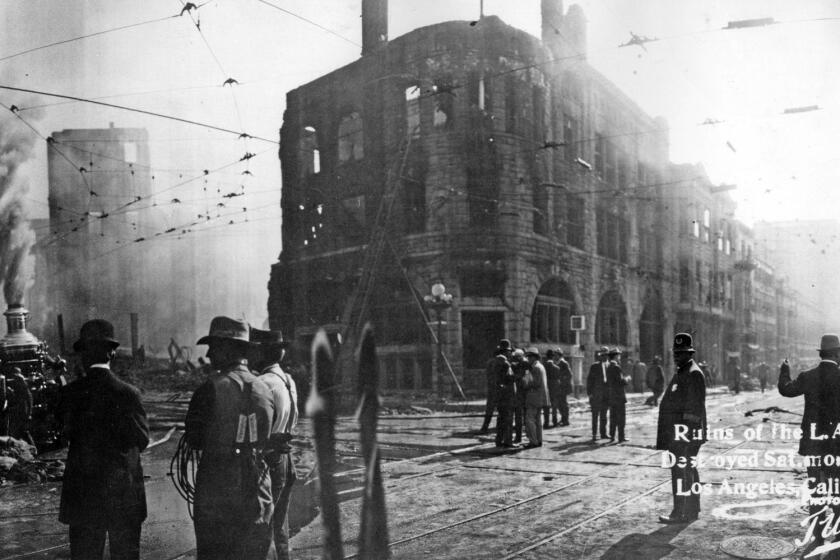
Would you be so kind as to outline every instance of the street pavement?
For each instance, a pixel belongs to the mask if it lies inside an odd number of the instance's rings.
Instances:
[[[741,535],[775,537],[791,542],[803,536],[804,511],[797,496],[768,493],[780,484],[802,485],[805,469],[789,464],[797,442],[780,436],[779,429],[799,426],[802,401],[780,397],[776,391],[727,394],[717,389],[707,397],[709,426],[721,434],[701,448],[701,482],[708,483],[700,519],[688,525],[660,525],[656,517],[671,510],[670,475],[662,465],[662,453],[654,450],[657,409],[643,405],[643,395],[629,395],[626,443],[590,442],[590,415],[584,401],[574,401],[570,427],[546,429],[542,448],[499,450],[493,444],[494,434],[478,435],[483,402],[460,404],[454,409],[430,414],[386,415],[380,418],[378,436],[383,461],[389,536],[393,558],[699,559],[728,558],[718,547],[724,539]],[[59,484],[15,486],[0,490],[0,560],[68,558],[65,527],[56,521]],[[193,559],[194,540],[187,506],[176,493],[166,473],[180,433],[177,429],[170,438],[143,454],[150,514],[143,530],[142,555],[143,559]],[[293,559],[320,559],[322,530],[318,514],[314,464],[308,422],[304,418],[294,445],[302,481],[294,493],[291,515]],[[356,420],[343,416],[336,425],[342,529],[345,556],[353,556],[359,527],[363,475]],[[183,417],[186,399],[173,401],[157,396],[147,402],[156,441],[161,441]],[[773,482],[773,488],[744,488],[745,483]],[[762,412],[775,405],[782,411]]]

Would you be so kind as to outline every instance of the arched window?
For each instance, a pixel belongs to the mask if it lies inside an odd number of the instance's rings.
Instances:
[[[418,136],[420,133],[420,86],[415,84],[407,87],[404,92],[405,93],[406,129],[407,133],[412,136]]]
[[[625,303],[617,291],[609,291],[601,298],[597,313],[595,332],[596,342],[603,345],[627,345],[628,331]]]
[[[364,156],[364,147],[363,124],[360,115],[356,112],[352,112],[341,119],[338,130],[338,156],[339,162],[344,162],[352,160],[361,160]]]
[[[304,175],[316,174],[320,172],[320,153],[318,145],[317,130],[312,126],[307,126],[302,130],[300,146],[302,155],[302,169]]]
[[[573,296],[567,284],[558,279],[554,278],[547,281],[541,288],[535,300],[531,316],[531,342],[572,343],[575,339],[574,332],[570,330],[570,316],[576,313]]]

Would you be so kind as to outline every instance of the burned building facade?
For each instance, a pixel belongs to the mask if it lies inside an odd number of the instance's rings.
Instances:
[[[701,166],[669,163],[667,122],[649,116],[586,62],[586,19],[577,5],[565,12],[559,0],[543,0],[541,41],[491,15],[474,22],[452,21],[418,29],[388,42],[386,1],[363,1],[363,57],[289,93],[281,137],[283,248],[269,283],[269,321],[304,344],[322,326],[336,335],[351,332],[361,316],[374,322],[387,390],[451,392],[453,376],[468,389],[483,390],[483,368],[500,337],[542,349],[561,347],[572,362],[576,385],[581,385],[583,366],[597,346],[619,347],[634,359],[670,358],[670,340],[676,330],[694,333],[700,358],[720,369],[733,354],[744,362],[774,361],[797,350],[804,331],[815,320],[781,276],[754,256],[752,230],[735,219],[730,185],[713,185]],[[423,303],[432,285],[441,283],[452,296],[453,306],[438,314]],[[438,319],[446,368],[440,367],[435,340]]]
[[[302,341],[322,325],[339,333],[353,312],[348,307],[360,278],[374,266],[376,282],[366,295],[367,311],[377,331],[388,389],[448,391],[449,377],[436,374],[428,314],[419,303],[433,283],[443,283],[454,296],[454,306],[445,312],[441,346],[460,382],[468,387],[482,387],[484,364],[500,337],[546,349],[561,346],[573,358],[578,384],[584,357],[570,328],[570,316],[584,316],[586,323],[579,342],[587,350],[603,344],[630,349],[645,358],[664,353],[673,328],[670,284],[663,265],[671,258],[663,235],[661,185],[667,172],[668,143],[665,123],[647,115],[585,61],[585,18],[575,5],[564,14],[560,1],[543,1],[543,41],[490,16],[476,22],[454,21],[421,28],[388,42],[384,26],[386,2],[364,2],[364,57],[289,93],[281,136],[283,249],[268,286],[270,323]],[[387,230],[385,246],[378,258],[366,257],[366,246],[377,230]]]

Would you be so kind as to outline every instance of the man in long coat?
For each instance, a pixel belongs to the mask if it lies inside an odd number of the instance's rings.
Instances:
[[[141,526],[147,515],[143,472],[140,463],[140,453],[149,444],[149,431],[146,415],[136,388],[116,378],[109,367],[118,343],[115,339],[113,326],[105,320],[91,320],[81,327],[79,339],[72,347],[79,355],[85,375],[67,385],[62,392],[59,411],[64,427],[63,435],[69,445],[60,502],[59,521],[69,525],[70,557],[75,560],[102,559],[106,535],[109,541],[110,558],[114,560],[138,560]]]
[[[837,456],[840,452],[840,443],[836,437],[832,437],[840,421],[840,339],[837,334],[824,334],[821,339],[819,354],[821,360],[817,367],[800,373],[795,379],[791,380],[790,366],[786,359],[781,365],[778,382],[779,393],[787,397],[804,396],[804,408],[801,426],[803,435],[799,443],[798,453],[803,456],[818,456],[823,464],[807,466],[808,486],[812,498],[832,498],[838,495],[837,491],[814,494],[820,482],[822,487],[828,489],[832,488],[831,481],[836,481],[840,475],[840,468],[836,465],[826,466],[822,460],[826,455]],[[809,515],[817,515],[825,506],[814,500],[809,503]],[[822,545],[824,540],[818,528],[814,533],[815,540],[811,542],[807,549]],[[837,516],[840,512],[840,507],[835,506],[829,509]]]
[[[544,407],[550,404],[545,368],[539,360],[540,356],[539,350],[535,347],[529,347],[524,353],[530,365],[531,382],[525,384],[526,391],[525,402],[525,425],[526,433],[529,439],[529,444],[525,447],[538,447],[543,445],[543,428],[541,420],[541,414]]]
[[[545,355],[544,367],[546,372],[549,393],[550,405],[543,409],[543,429],[558,425],[558,415],[561,390],[560,369],[555,360],[557,360],[554,349],[549,349]]]
[[[621,352],[618,348],[614,348],[608,353],[609,360],[607,370],[607,388],[609,407],[609,437],[610,441],[614,441],[617,430],[619,443],[627,441],[625,434],[626,410],[626,391],[625,389],[628,384],[628,379],[625,375],[618,361]]]
[[[693,359],[695,351],[691,334],[679,333],[674,337],[673,354],[677,370],[666,390],[660,405],[656,448],[670,453],[674,461],[671,471],[674,509],[668,516],[660,516],[659,521],[663,523],[687,523],[697,519],[700,509],[700,495],[691,491],[693,485],[700,482],[695,462],[700,447],[706,440],[707,425],[705,403],[706,389],[704,375]]]
[[[652,391],[652,395],[646,399],[645,404],[651,406],[657,406],[659,397],[662,393],[664,386],[664,372],[661,363],[661,357],[657,355],[654,357],[651,365],[646,372],[646,386]]]
[[[217,372],[194,392],[185,421],[185,440],[192,448],[202,452],[196,476],[194,519],[198,560],[262,560],[268,557],[272,536],[270,524],[273,512],[271,481],[267,467],[260,457],[267,444],[275,413],[272,396],[269,388],[249,371],[248,367],[249,331],[246,323],[226,317],[216,317],[211,322],[209,335],[200,339],[197,344],[208,344],[207,356]]]
[[[591,364],[587,377],[587,394],[589,399],[592,416],[592,443],[596,442],[598,433],[602,439],[607,439],[607,416],[608,404],[607,381],[607,363],[609,350],[606,346],[602,346],[596,355],[597,361]]]
[[[485,367],[486,383],[486,399],[484,419],[481,427],[479,433],[484,434],[488,433],[493,414],[496,408],[497,394],[497,383],[498,373],[495,368],[497,367],[497,359],[500,349],[510,353],[511,347],[510,340],[502,339],[499,342],[493,357],[489,359]]]
[[[568,395],[573,392],[573,377],[570,365],[565,359],[562,349],[555,349],[555,362],[560,369],[560,392],[558,402],[561,417],[559,426],[569,426],[569,406],[567,400]]]
[[[523,382],[525,376],[530,370],[530,365],[525,356],[524,350],[517,348],[512,351],[510,361],[514,376],[515,392],[514,400],[515,404],[513,413],[514,419],[514,435],[513,444],[521,443],[524,425],[525,409],[525,398],[527,390]]]
[[[726,367],[726,376],[729,381],[731,390],[738,394],[740,393],[741,373],[741,369],[738,364],[738,359],[735,357],[731,357]]]
[[[770,374],[770,366],[762,361],[757,368],[757,373],[762,394],[764,393]]]
[[[511,351],[509,345],[500,344],[497,348],[493,368],[495,388],[497,415],[495,441],[495,446],[506,448],[514,447],[513,438],[514,410],[517,404],[517,389],[512,368],[509,359]]]

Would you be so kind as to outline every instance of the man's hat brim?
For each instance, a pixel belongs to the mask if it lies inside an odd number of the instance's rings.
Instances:
[[[239,338],[211,335],[206,335],[198,340],[195,345],[207,345],[212,342],[225,341],[229,341],[246,345],[251,344],[248,340],[246,340]]]
[[[120,346],[119,342],[112,338],[98,338],[94,339],[82,339],[78,340],[73,343],[73,351],[80,352],[87,346],[91,344],[100,343],[105,343],[110,345],[112,349],[114,349]]]

